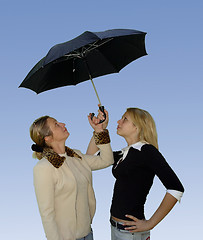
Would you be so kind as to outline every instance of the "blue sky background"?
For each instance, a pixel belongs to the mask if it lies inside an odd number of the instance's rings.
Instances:
[[[116,135],[117,121],[125,111],[127,107],[133,106],[148,110],[156,121],[159,139],[160,150],[182,181],[186,191],[180,204],[176,205],[172,211],[152,232],[152,239],[160,240],[183,239],[200,239],[201,235],[203,207],[202,205],[203,193],[201,185],[203,181],[202,172],[203,166],[202,159],[203,109],[202,82],[203,70],[202,65],[203,49],[202,45],[203,39],[203,2],[199,0],[192,1],[174,0],[169,1],[159,0],[149,1],[145,0],[141,1],[134,0],[116,1],[105,0],[101,1],[54,1],[48,0],[22,1],[0,0],[0,81],[1,135],[0,214],[0,239],[45,240],[44,234],[33,188],[32,169],[38,160],[32,158],[32,153],[30,147],[32,143],[29,136],[29,127],[36,118],[48,114],[65,123],[71,134],[67,142],[67,146],[85,151],[92,134],[87,118],[88,112],[97,112],[97,100],[90,81],[74,86],[60,88],[37,95],[32,91],[18,87],[32,67],[42,58],[53,45],[72,39],[87,30],[94,31],[102,31],[115,28],[128,28],[147,32],[146,45],[148,55],[137,60],[128,65],[118,74],[112,74],[97,78],[94,82],[98,91],[102,103],[110,113],[109,129],[111,133],[112,148],[116,150],[126,146],[125,141]],[[110,240],[109,211],[114,181],[110,168],[94,172],[94,185],[97,201],[97,209],[93,224],[95,240]],[[153,187],[148,197],[146,207],[146,217],[150,218],[165,194],[165,190],[159,180],[155,179]]]

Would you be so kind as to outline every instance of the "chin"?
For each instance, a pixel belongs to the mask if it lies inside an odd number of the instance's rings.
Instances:
[[[117,130],[117,135],[120,135],[118,128]]]

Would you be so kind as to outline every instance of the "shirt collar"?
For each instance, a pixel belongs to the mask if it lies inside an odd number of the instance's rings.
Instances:
[[[133,144],[126,147],[121,150],[121,154],[123,155],[122,159],[124,160],[126,157],[130,148],[133,147],[133,148],[138,150],[141,151],[142,146],[146,144],[146,142],[137,142]]]
[[[133,144],[126,147],[121,150],[121,151],[125,151],[130,149],[130,147],[134,147],[133,148],[138,150],[141,151],[141,147],[147,143],[145,142],[137,142]]]

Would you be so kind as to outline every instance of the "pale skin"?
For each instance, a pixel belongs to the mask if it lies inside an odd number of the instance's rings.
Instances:
[[[176,203],[177,201],[178,200],[169,193],[166,193],[161,203],[149,220],[142,220],[138,219],[134,216],[130,215],[130,213],[126,213],[126,217],[127,217],[131,220],[127,221],[122,219],[115,218],[114,216],[111,217],[115,220],[123,223],[123,225],[127,227],[125,229],[132,233],[145,231],[153,229],[159,222],[163,220],[168,213],[169,213]],[[128,146],[133,144],[139,141],[139,129],[133,123],[128,113],[125,113],[120,120],[118,120],[117,130],[117,134],[125,138],[126,142],[127,142]],[[98,151],[98,149],[96,145],[93,140],[94,139],[91,139],[87,150],[87,154],[93,154]],[[97,125],[98,120],[99,119],[103,119],[103,115],[99,110],[99,113],[97,117],[97,121],[95,117],[93,120]],[[103,123],[103,128],[107,128],[108,120]],[[105,110],[107,117],[109,113]]]

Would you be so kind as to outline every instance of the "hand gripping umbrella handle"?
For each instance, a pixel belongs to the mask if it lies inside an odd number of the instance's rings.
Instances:
[[[100,120],[99,124],[103,123],[106,119],[106,114],[104,110],[104,106],[99,106],[100,111],[103,113],[104,119],[102,120]],[[91,113],[91,118],[92,120],[95,114],[93,113]]]

